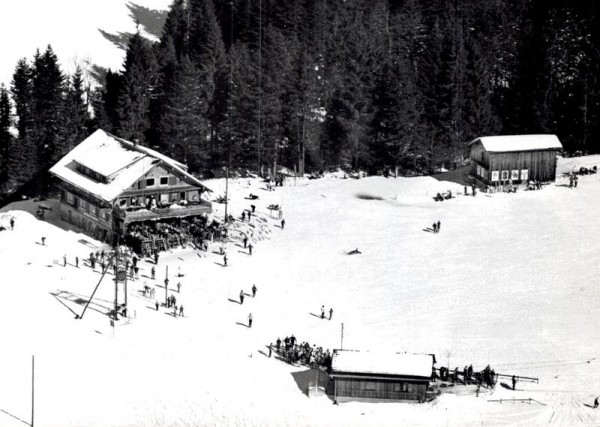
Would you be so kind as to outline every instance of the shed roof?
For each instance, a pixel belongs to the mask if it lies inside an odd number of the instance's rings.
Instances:
[[[131,186],[154,166],[162,162],[172,169],[178,175],[190,184],[209,190],[201,182],[186,171],[184,165],[149,148],[137,145],[112,135],[102,130],[97,130],[68,153],[51,168],[50,172],[59,178],[105,201],[110,202]],[[77,171],[77,162],[108,178],[108,182],[99,182]]]
[[[364,373],[407,376],[425,377],[428,378],[431,376],[433,363],[433,356],[424,354],[398,353],[364,352],[348,350],[336,350],[333,355],[332,362],[332,369],[333,373],[337,372],[356,373]]]
[[[562,145],[556,135],[548,134],[533,134],[529,135],[512,135],[492,136],[478,137],[469,144],[470,146],[480,141],[487,152],[514,152],[523,151],[546,150],[558,150],[562,149]]]

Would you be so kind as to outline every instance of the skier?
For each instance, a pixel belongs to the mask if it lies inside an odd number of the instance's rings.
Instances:
[[[43,246],[45,245],[45,242],[46,238],[45,237],[41,237],[41,241]]]
[[[227,267],[227,257],[226,253],[223,257],[224,265],[224,267]]]
[[[253,298],[254,298],[256,294],[257,288],[255,284],[253,284],[252,289],[252,294]]]
[[[321,319],[324,319],[325,314],[325,310],[324,305],[322,305],[321,310]]]
[[[155,303],[156,311],[160,310],[159,309],[159,303],[156,299]]]
[[[174,304],[174,309],[173,316],[176,317],[177,317],[177,313],[178,309],[177,305]]]
[[[255,210],[256,206],[252,204],[251,207],[251,212],[254,213],[255,213]]]
[[[278,352],[280,349],[281,344],[281,340],[278,336],[278,338],[276,342],[276,348]]]
[[[178,293],[180,293],[181,285],[180,281],[179,283],[178,281],[177,287]]]
[[[155,252],[154,257],[155,265],[159,264],[158,263],[159,256],[158,252]]]
[[[250,212],[248,212],[248,222],[250,222],[252,213]]]
[[[244,244],[244,248],[247,248],[248,238],[245,234],[243,241]]]
[[[331,320],[333,312],[333,310],[334,309],[330,308],[329,313],[329,320]]]
[[[179,308],[179,316],[183,317],[183,311],[184,309],[182,304]]]
[[[243,304],[245,294],[244,296],[244,294],[243,290],[241,290],[239,295],[240,303],[241,304]]]
[[[272,354],[272,345],[274,344],[270,343],[269,346],[269,353],[268,357],[270,358]]]
[[[437,232],[439,233],[441,226],[441,224],[439,220],[437,223]]]
[[[155,277],[155,267],[153,266],[151,270],[151,279],[153,279],[154,281]]]
[[[516,384],[517,381],[515,375],[513,375],[512,378],[512,389],[514,392]]]
[[[15,222],[14,217],[11,217],[10,222],[11,230],[14,230],[14,224]]]
[[[434,234],[437,233],[437,224],[434,222],[432,227],[433,229]]]
[[[596,409],[599,405],[599,399],[597,396],[594,401],[594,403],[593,408]]]
[[[79,259],[77,255],[75,258],[75,260],[76,268],[80,268],[78,267],[79,261]]]
[[[66,267],[67,263],[66,253],[63,257],[63,266]]]
[[[284,229],[285,223],[285,219],[282,219],[281,222],[281,228]]]
[[[243,211],[241,216],[242,222],[245,221],[245,217],[246,217],[245,211]]]
[[[253,317],[251,312],[248,317],[248,327],[250,328],[252,327]]]
[[[250,243],[248,246],[249,255],[252,255],[253,245]]]

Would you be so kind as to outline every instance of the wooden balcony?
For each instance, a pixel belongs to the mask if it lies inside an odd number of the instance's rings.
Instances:
[[[196,204],[180,205],[173,207],[159,207],[149,210],[144,207],[140,208],[136,207],[123,208],[115,207],[114,210],[115,215],[126,223],[150,220],[156,220],[172,218],[184,217],[203,214],[212,212],[211,202],[202,201]]]

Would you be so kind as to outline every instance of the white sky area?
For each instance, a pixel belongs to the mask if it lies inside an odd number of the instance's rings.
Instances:
[[[71,72],[77,63],[82,63],[88,60],[99,65],[113,69],[120,69],[125,54],[101,35],[99,28],[112,33],[119,31],[135,31],[135,25],[126,6],[128,0],[1,0],[0,5],[0,82],[9,85],[17,62],[21,58],[32,59],[36,49],[45,50],[47,45],[51,44],[60,61],[63,71]],[[153,9],[167,9],[172,0],[140,0],[134,3]]]

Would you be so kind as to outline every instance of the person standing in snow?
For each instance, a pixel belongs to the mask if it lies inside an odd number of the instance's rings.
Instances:
[[[67,264],[67,260],[66,253],[63,257],[63,265],[65,268]]]
[[[178,293],[180,293],[181,285],[180,281],[179,283],[178,281],[177,287]]]
[[[593,408],[596,409],[599,405],[599,399],[597,396],[594,401],[594,403]]]
[[[437,232],[437,224],[434,222],[432,226],[434,234],[438,233]]]
[[[159,264],[158,263],[159,256],[158,252],[155,252],[154,257],[155,265]]]
[[[255,210],[256,206],[252,204],[250,205],[251,207],[251,212],[254,213],[255,213]]]
[[[244,290],[241,290],[239,296],[241,306],[242,305],[244,300],[245,295],[243,291]]]
[[[242,222],[244,222],[246,217],[246,215],[245,211],[243,211],[241,216]]]
[[[250,328],[252,327],[253,317],[251,312],[248,317],[248,327]]]
[[[248,246],[249,255],[252,255],[253,245],[250,243]]]
[[[151,269],[151,279],[153,279],[154,281],[155,277],[155,268],[154,265]]]
[[[224,265],[224,267],[227,267],[228,263],[227,265],[227,257],[226,253],[223,257]]]
[[[270,358],[272,354],[272,348],[273,344],[271,342],[269,345],[269,353],[268,357]]]
[[[516,384],[517,381],[515,375],[513,375],[512,378],[512,389],[514,392]]]
[[[77,255],[75,258],[75,260],[76,268],[80,268],[78,267],[79,261],[79,259]]]
[[[324,319],[325,314],[325,310],[324,305],[322,305],[321,310],[321,319]]]
[[[329,313],[329,320],[333,319],[332,318],[333,310],[334,309],[330,308]]]
[[[14,217],[11,217],[10,222],[11,231],[12,230],[14,230],[14,226],[15,222]]]
[[[243,241],[244,245],[244,248],[247,248],[248,238],[245,234],[244,237]]]
[[[277,351],[279,351],[281,346],[281,340],[278,336],[278,338],[276,342],[276,347]]]
[[[257,290],[257,288],[255,284],[253,284],[252,289],[252,294],[253,298],[255,298]]]
[[[156,311],[160,310],[159,309],[159,304],[158,300],[155,300],[155,303]]]
[[[183,317],[183,311],[184,309],[182,304],[179,308],[179,316],[182,317]]]
[[[285,219],[282,219],[281,222],[281,228],[284,229],[285,223]]]
[[[439,233],[441,226],[441,224],[439,220],[437,223],[437,232]]]
[[[46,237],[41,237],[41,241],[43,246],[45,246],[45,243]]]

